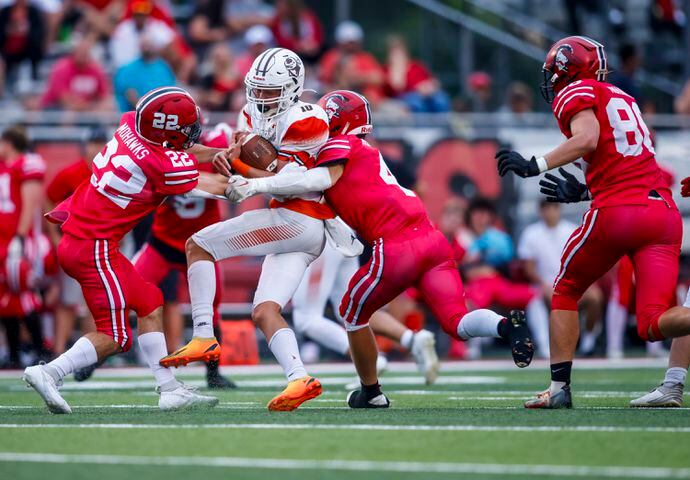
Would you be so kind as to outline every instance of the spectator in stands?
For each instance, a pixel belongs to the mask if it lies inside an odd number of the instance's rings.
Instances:
[[[533,111],[533,92],[527,85],[521,82],[513,82],[507,87],[505,98],[505,103],[497,110],[500,120],[508,124],[523,120],[524,115]]]
[[[312,63],[317,60],[323,46],[323,28],[316,14],[305,6],[303,0],[279,0],[276,4],[276,13],[271,25],[272,30],[277,46],[295,51],[307,63]]]
[[[470,74],[467,80],[467,84],[469,92],[469,107],[471,111],[478,112],[486,112],[494,110],[494,105],[492,87],[492,80],[488,73],[479,71]]]
[[[687,21],[682,6],[682,2],[678,2],[674,0],[654,0],[649,3],[650,27],[656,34],[667,32],[679,37],[683,35],[684,28],[687,28]]]
[[[27,0],[18,0],[12,4],[0,9],[0,54],[4,62],[8,86],[12,86],[16,79],[17,67],[26,60],[30,61],[33,81],[38,79],[38,65],[43,57],[47,42],[47,31],[44,17],[40,9],[32,4]]]
[[[229,30],[225,20],[224,4],[224,0],[201,0],[196,3],[196,8],[192,17],[188,25],[188,36],[193,47],[199,56],[203,57],[211,45],[217,42],[221,42],[228,38]]]
[[[635,98],[638,104],[644,106],[639,82],[636,77],[636,73],[640,66],[641,60],[639,53],[635,45],[629,43],[621,45],[618,51],[620,66],[612,72],[610,83],[618,87]]]
[[[523,264],[523,270],[529,281],[536,287],[540,288],[548,305],[550,305],[553,292],[553,284],[560,270],[561,256],[566,243],[577,226],[561,217],[561,206],[557,203],[553,203],[543,200],[540,204],[540,212],[541,220],[526,227],[520,238],[518,245],[518,255]],[[586,327],[581,338],[581,353],[588,354],[592,353],[601,327],[603,304],[603,294],[598,286],[594,283],[584,294],[580,302],[580,307],[585,309],[587,318]],[[537,326],[530,322],[536,342],[540,344],[540,338],[548,338],[548,324]]]
[[[244,41],[246,45],[245,51],[239,55],[235,63],[236,70],[243,78],[249,70],[253,62],[258,56],[261,53],[273,45],[274,39],[272,32],[269,28],[263,25],[255,25],[248,29],[244,36]]]
[[[104,70],[94,59],[90,53],[94,43],[87,38],[78,43],[70,54],[58,60],[52,68],[45,91],[40,101],[40,107],[46,109],[61,109],[75,111],[99,111],[110,110],[112,106],[111,88],[110,81]]]
[[[326,53],[321,60],[319,78],[325,85],[324,90],[339,89],[346,89],[359,91],[364,94],[371,103],[375,104],[383,98],[383,89],[385,77],[383,70],[373,55],[363,50],[364,33],[360,25],[351,21],[345,21],[337,26],[335,34],[337,46]]]
[[[385,65],[386,85],[389,95],[403,101],[411,111],[416,113],[433,112],[447,112],[450,108],[450,101],[448,95],[442,90],[439,82],[420,61],[411,58],[406,44],[401,37],[391,37],[388,42],[387,64]]]
[[[212,47],[209,52],[211,67],[211,71],[201,79],[200,85],[202,88],[198,95],[198,100],[201,107],[207,110],[214,111],[227,111],[232,110],[232,104],[233,96],[236,92],[243,91],[243,76],[237,71],[231,50],[225,43],[218,43]]]
[[[690,80],[688,80],[685,85],[681,93],[674,101],[674,109],[677,114],[690,115]]]
[[[148,44],[158,52],[170,47],[175,39],[176,33],[172,27],[162,19],[156,18],[152,15],[154,5],[151,0],[134,0],[131,4],[132,17],[122,20],[114,30],[110,39],[110,54],[115,68],[131,62],[140,56],[141,39],[145,36]]]
[[[476,198],[470,204],[466,212],[465,223],[473,236],[466,248],[467,252],[463,261],[463,271],[466,282],[466,298],[470,309],[487,308],[493,305],[509,310],[516,309],[527,310],[527,320],[533,330],[548,323],[548,316],[540,289],[525,283],[515,282],[506,278],[511,263],[514,258],[514,248],[512,240],[508,234],[495,226],[497,222],[497,211],[492,201],[482,198]],[[540,342],[536,342],[539,356],[548,357],[548,341],[542,338]],[[471,345],[475,350],[477,345]]]
[[[175,85],[176,81],[174,73],[168,64],[160,57],[156,42],[149,40],[148,36],[142,36],[138,50],[142,53],[139,58],[119,68],[116,72],[114,78],[114,91],[117,104],[122,112],[133,110],[139,98],[148,91],[162,86]]]

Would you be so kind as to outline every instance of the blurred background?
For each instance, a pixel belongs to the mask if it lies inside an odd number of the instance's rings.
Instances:
[[[224,121],[233,127],[245,102],[243,78],[256,55],[275,45],[295,50],[307,65],[305,101],[312,101],[335,87],[357,90],[370,99],[374,112],[374,140],[402,185],[417,190],[432,217],[453,244],[466,287],[469,308],[526,309],[536,312],[531,325],[541,356],[547,355],[546,312],[562,246],[588,204],[560,206],[541,205],[536,179],[518,182],[498,177],[493,156],[499,145],[508,145],[526,155],[543,154],[563,139],[549,108],[540,95],[541,65],[551,43],[573,33],[590,36],[605,44],[612,72],[608,80],[635,97],[654,136],[656,152],[673,188],[690,173],[690,37],[688,0],[203,0],[0,0],[0,130],[14,132],[0,138],[0,158],[31,152],[43,158],[46,173],[40,179],[46,198],[36,217],[71,191],[58,174],[93,158],[116,127],[121,113],[132,109],[139,97],[152,88],[175,84],[189,89],[202,107],[207,130]],[[91,328],[81,300],[67,295],[50,246],[57,235],[41,225],[46,242],[31,316],[40,320],[20,323],[21,351],[12,353],[0,328],[0,365],[14,368],[62,353],[79,330]],[[580,354],[610,357],[667,354],[663,344],[644,345],[635,337],[633,273],[625,261],[588,292],[582,303],[583,332]],[[247,321],[262,259],[248,258],[223,261],[222,326],[225,364],[258,363],[267,353],[264,340]],[[411,291],[390,304],[389,311],[413,329],[426,328],[435,331],[443,358],[472,359],[504,353],[500,344],[450,342]],[[167,321],[190,324],[186,281],[175,272],[164,281]],[[305,361],[341,358],[305,339],[302,344]],[[264,200],[256,197],[238,206],[222,205],[224,217],[264,205]],[[148,236],[147,225],[142,225],[127,241],[131,256]],[[690,274],[684,255],[678,294],[683,298]],[[380,346],[392,359],[404,354],[382,339]],[[15,325],[2,319],[6,332],[16,331]],[[690,205],[679,200],[680,209],[687,217]]]

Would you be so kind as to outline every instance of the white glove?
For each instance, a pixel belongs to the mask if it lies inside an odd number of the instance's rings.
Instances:
[[[252,179],[248,179],[239,175],[234,175],[229,178],[228,185],[225,191],[225,197],[232,202],[239,203],[247,198],[252,196],[257,193],[254,187]]]

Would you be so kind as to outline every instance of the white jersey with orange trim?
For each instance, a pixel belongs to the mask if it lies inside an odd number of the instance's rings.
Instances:
[[[243,110],[238,123],[238,129],[246,129],[270,141],[278,152],[278,159],[291,162],[295,162],[308,168],[313,166],[316,155],[329,138],[328,117],[325,111],[318,105],[299,101],[284,113],[276,117],[266,119],[257,114],[253,114],[253,109],[247,105]],[[271,208],[286,208],[319,219],[333,218],[334,214],[325,202],[321,192],[315,192],[285,199],[274,199],[271,203]]]

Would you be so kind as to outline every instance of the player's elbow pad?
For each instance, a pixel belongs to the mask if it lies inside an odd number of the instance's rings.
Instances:
[[[291,172],[263,178],[253,179],[255,188],[258,193],[267,193],[279,195],[296,195],[311,192],[321,192],[331,187],[332,183],[331,177],[328,168],[322,167],[318,167],[307,171]]]

